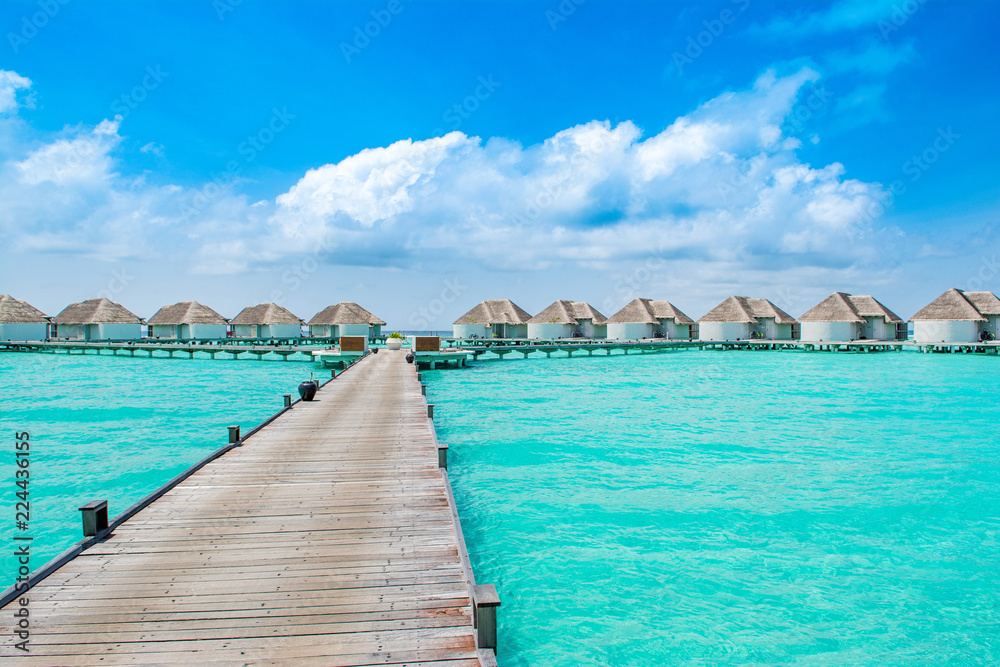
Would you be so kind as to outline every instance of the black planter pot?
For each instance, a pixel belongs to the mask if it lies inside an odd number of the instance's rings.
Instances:
[[[413,363],[415,358],[415,357],[412,353],[408,353],[405,358],[407,363]]]
[[[373,354],[377,354],[379,350],[379,348],[375,347],[370,349]]]
[[[318,389],[318,383],[312,379],[308,381],[304,381],[298,386],[298,391],[303,401],[312,401],[314,398]]]

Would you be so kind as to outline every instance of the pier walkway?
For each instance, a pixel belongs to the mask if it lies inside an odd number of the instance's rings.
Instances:
[[[328,349],[322,345],[307,341],[302,344],[273,344],[266,342],[251,342],[234,340],[218,343],[185,343],[144,339],[134,341],[0,341],[0,350],[23,352],[78,354],[101,354],[119,355],[173,358],[175,354],[193,358],[195,353],[205,353],[213,360],[218,355],[228,355],[220,358],[238,359],[242,355],[254,356],[259,360],[267,354],[279,355],[285,361],[298,354],[298,360],[313,361],[313,351]]]
[[[446,476],[439,468],[439,450],[417,375],[399,351],[367,356],[320,390],[314,402],[300,402],[238,446],[198,470],[53,573],[23,596],[30,599],[30,654],[13,649],[16,600],[0,610],[0,663],[28,665],[195,664],[203,663],[328,665],[423,664],[456,667],[493,664],[492,651],[478,649],[473,620],[473,582]]]

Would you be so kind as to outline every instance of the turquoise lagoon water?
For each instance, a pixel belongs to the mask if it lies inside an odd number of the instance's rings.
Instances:
[[[11,535],[30,534],[33,571],[83,537],[78,507],[93,499],[107,499],[112,517],[228,441],[227,426],[239,424],[245,432],[279,410],[285,393],[296,395],[298,382],[309,378],[312,364],[247,360],[154,359],[88,355],[0,353],[0,432],[1,436],[0,477],[4,491],[0,500],[0,535],[4,536],[0,570],[0,587],[11,585],[17,569]],[[15,432],[29,431],[31,443],[29,497],[31,504],[29,531],[23,534],[15,528]]]
[[[656,355],[485,362],[468,369],[426,372],[440,440],[450,445],[449,470],[479,583],[496,583],[501,596],[499,664],[503,665],[1000,665],[1000,405],[1000,357],[953,355],[704,351]]]

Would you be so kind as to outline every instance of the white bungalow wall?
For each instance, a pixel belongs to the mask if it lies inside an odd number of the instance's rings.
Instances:
[[[527,324],[505,324],[508,338],[527,338]]]
[[[5,341],[31,341],[43,340],[47,337],[48,331],[48,327],[47,323],[11,323],[7,324],[0,324],[0,340]]]
[[[750,338],[750,324],[739,322],[700,322],[699,335],[700,340],[713,341],[722,341],[745,340]]]
[[[825,341],[830,342],[844,342],[853,340],[858,337],[858,324],[851,322],[801,322],[800,340],[811,342]]]
[[[151,336],[155,339],[175,339],[180,337],[178,330],[180,326],[176,325],[152,325],[151,330],[152,328]]]
[[[652,338],[654,333],[655,325],[644,323],[609,323],[607,326],[607,338],[613,340],[638,340],[646,338]]]
[[[71,340],[86,340],[86,334],[85,325],[71,324],[63,324],[56,327],[57,338]]]
[[[979,340],[980,322],[963,320],[957,321],[929,321],[922,320],[914,322],[914,340],[919,343],[944,343],[975,342]]]
[[[527,337],[531,339],[549,339],[568,338],[572,337],[574,332],[578,327],[575,325],[552,323],[528,323]]]
[[[664,333],[672,332],[669,337],[673,339],[691,339],[691,326],[684,324],[676,324],[674,320],[666,320],[670,323],[663,326]]]
[[[595,325],[592,319],[581,319],[576,327],[571,327],[571,332],[568,337],[573,337],[577,335],[580,337],[594,339],[605,339],[607,336],[607,324]]]
[[[94,324],[86,325],[85,340],[139,340],[141,337],[141,326],[138,324]]]
[[[474,337],[479,338],[487,338],[487,329],[485,324],[464,324],[462,325],[453,325],[453,335],[457,338],[470,338]]]
[[[750,325],[751,333],[759,333],[763,335],[763,339],[768,340],[790,340],[792,337],[792,324],[777,324],[774,318],[758,318],[758,325]]]
[[[227,324],[185,324],[180,326],[180,337],[186,339],[223,339],[227,338]]]
[[[338,331],[337,336],[362,336],[368,339],[369,335],[369,324],[342,324],[335,327]]]
[[[260,325],[260,338],[297,338],[301,336],[301,326],[298,324],[286,324],[282,325]]]
[[[331,330],[333,327],[330,325],[309,325],[309,335],[313,337],[320,337],[325,338],[332,337]]]
[[[239,338],[255,338],[259,337],[258,326],[256,325],[233,325],[233,336]]]

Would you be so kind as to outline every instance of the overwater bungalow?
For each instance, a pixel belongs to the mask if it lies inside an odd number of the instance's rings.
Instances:
[[[915,314],[909,320],[914,323],[914,338],[916,342],[944,342],[948,343],[975,342],[997,339],[1000,335],[1000,301],[994,293],[986,291],[968,292],[953,288],[948,290]]]
[[[607,334],[607,318],[586,302],[577,302],[559,299],[527,322],[527,337],[534,339],[584,338],[604,339]]]
[[[532,316],[509,299],[490,299],[481,302],[459,318],[453,324],[453,336],[460,338],[528,338],[528,323]]]
[[[195,301],[184,301],[171,305],[162,307],[148,322],[151,327],[150,337],[158,339],[223,339],[227,337],[227,320],[211,308]]]
[[[342,302],[337,304],[329,306],[318,313],[308,322],[310,336],[328,338],[326,337],[338,338],[342,336],[364,336],[370,339],[381,334],[381,327],[387,323],[355,302]]]
[[[699,339],[711,341],[721,341],[758,339],[771,340],[789,340],[793,338],[793,327],[797,322],[793,317],[779,308],[767,299],[738,296],[731,296],[698,320],[699,326]]]
[[[264,303],[256,306],[244,308],[231,322],[234,338],[297,338],[301,336],[301,330],[302,320],[286,309],[274,303]]]
[[[121,305],[106,298],[97,298],[69,305],[54,318],[55,329],[52,334],[53,338],[88,341],[99,340],[140,340],[146,322]]]
[[[902,340],[907,338],[906,324],[902,319],[873,297],[865,295],[857,296],[839,292],[835,292],[797,319],[801,324],[800,339],[804,341]]]
[[[50,318],[41,311],[24,301],[2,294],[0,298],[0,341],[13,341],[44,340],[48,337]]]
[[[694,321],[667,301],[661,300],[656,301],[646,298],[636,298],[607,320],[607,338],[618,340],[635,340],[651,338],[676,339],[686,339],[691,337],[691,327]]]

